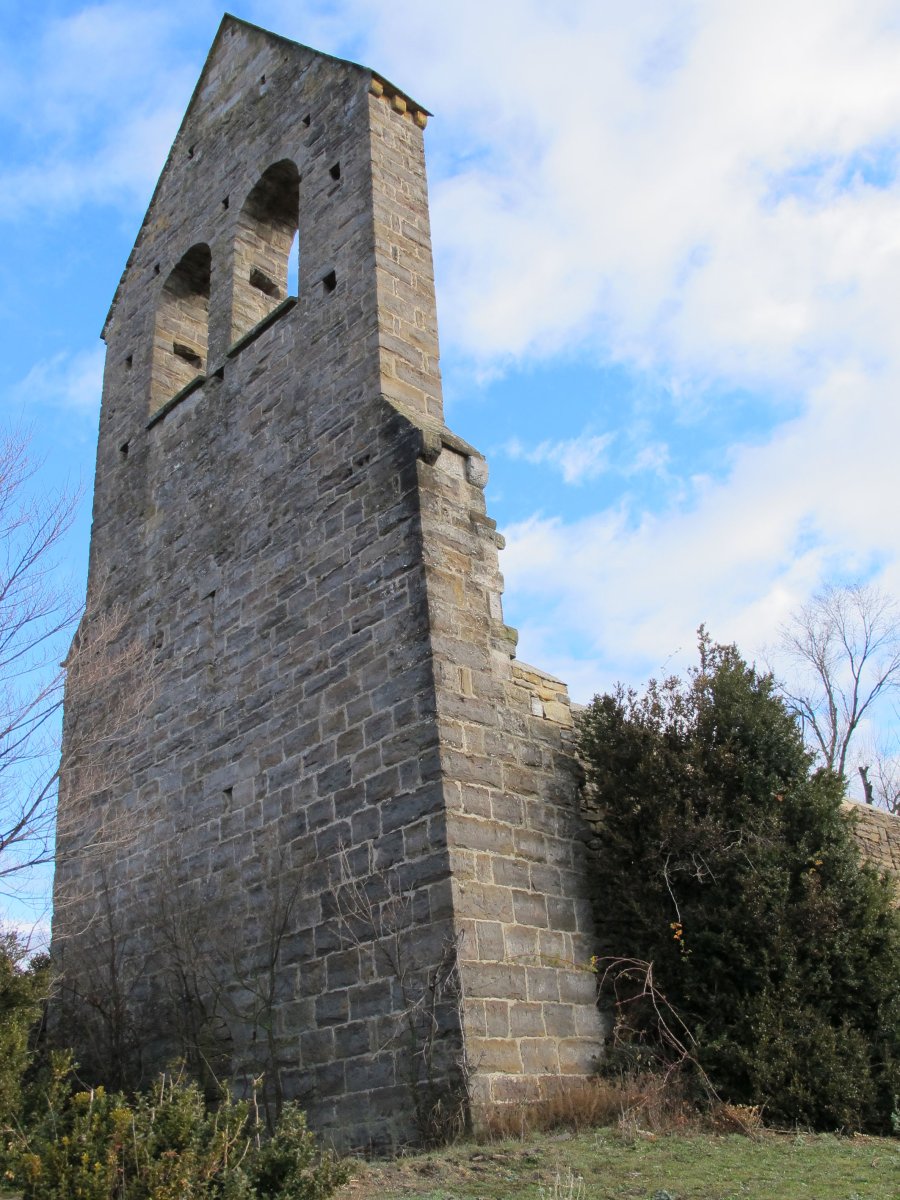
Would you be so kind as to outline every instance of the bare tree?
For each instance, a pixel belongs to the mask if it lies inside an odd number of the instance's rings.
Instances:
[[[303,877],[301,868],[291,865],[283,847],[276,848],[274,837],[260,838],[260,890],[264,899],[259,915],[258,944],[249,951],[233,947],[231,958],[231,973],[242,1001],[229,1000],[236,1026],[249,1030],[249,1046],[256,1049],[249,1065],[246,1061],[248,1045],[244,1038],[244,1067],[255,1064],[254,1074],[260,1081],[259,1096],[269,1129],[273,1130],[283,1111],[285,1099],[282,1071],[285,1049],[277,1029],[278,1006],[281,998],[279,982],[286,942],[292,930],[292,916],[301,896]]]
[[[36,469],[29,457],[27,438],[13,431],[0,438],[0,897],[21,895],[34,883],[36,870],[52,861],[61,845],[84,849],[115,838],[129,823],[112,819],[108,805],[101,825],[90,801],[113,787],[125,764],[124,748],[130,729],[151,701],[155,684],[155,669],[149,649],[130,633],[124,611],[112,601],[104,586],[95,586],[86,608],[74,601],[58,570],[66,537],[81,497],[69,490],[52,494],[37,485]],[[57,816],[60,763],[59,727],[64,696],[78,695],[80,717],[68,723],[65,809]],[[80,613],[82,622],[70,640]]]
[[[53,808],[56,786],[55,723],[62,703],[64,670],[59,666],[78,608],[56,583],[55,570],[62,541],[72,522],[78,497],[66,491],[50,497],[31,487],[35,469],[29,459],[27,438],[10,431],[0,439],[0,893],[12,894],[33,870],[52,858]]]
[[[243,1083],[262,1108],[270,1130],[274,1128],[286,1104],[283,1077],[286,1048],[278,1030],[278,1011],[285,987],[281,974],[286,942],[293,928],[292,917],[303,891],[303,869],[278,842],[277,832],[272,826],[254,838],[254,855],[242,863],[242,882],[224,873],[210,879],[205,886],[179,877],[177,867],[170,866],[159,875],[155,925],[160,944],[158,970],[170,1000],[171,1022],[181,1055],[192,1074],[213,1093],[224,1073]],[[222,923],[220,914],[236,888],[243,891],[251,904],[240,922]]]
[[[67,972],[58,952],[55,967],[55,1001],[50,1022],[50,1036],[68,1047],[76,1030],[81,1081],[90,1087],[100,1082],[117,1089],[136,1088],[145,1082],[143,1056],[149,1022],[145,1009],[137,999],[147,970],[148,955],[121,920],[112,886],[103,869],[94,884],[93,911],[79,942],[79,965],[77,971]]]
[[[244,878],[254,882],[245,890],[230,871],[212,873],[206,880],[185,878],[176,854],[165,853],[145,898],[126,914],[101,861],[100,880],[94,875],[89,918],[79,930],[79,964],[58,974],[62,1026],[77,1030],[79,1059],[85,1082],[137,1087],[167,1060],[180,1060],[211,1100],[221,1095],[223,1081],[230,1078],[232,1090],[245,1089],[273,1131],[286,1103],[283,1070],[290,1050],[278,1026],[278,1010],[285,996],[282,968],[293,916],[305,877],[300,862],[292,862],[271,828],[255,839],[255,854],[241,864]],[[224,923],[220,916],[236,888],[252,899],[241,920]],[[114,859],[117,847],[104,844],[102,851]]]
[[[879,806],[894,814],[900,814],[900,740],[896,731],[900,725],[900,711],[894,707],[894,736],[877,736],[866,741],[857,755],[857,769],[861,779],[866,803]]]
[[[853,761],[852,746],[864,719],[872,717],[881,702],[900,689],[900,609],[892,598],[871,584],[854,583],[842,586],[827,586],[798,611],[780,631],[779,650],[793,672],[790,681],[781,685],[784,696],[801,721],[805,736],[825,766],[843,776]],[[876,799],[875,785],[868,775],[873,764],[860,761],[858,767],[869,804]]]

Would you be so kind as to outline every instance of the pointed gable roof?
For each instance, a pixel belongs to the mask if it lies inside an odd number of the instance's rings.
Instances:
[[[387,95],[401,97],[410,109],[429,117],[431,113],[379,73],[360,64],[319,51],[225,12],[222,18],[185,112],[152,194],[146,211],[112,299],[100,336],[105,339],[110,326],[144,231],[150,222],[163,179],[169,171],[175,151],[208,83],[218,57],[219,50],[225,37],[235,29],[247,30],[304,58],[311,57],[363,75],[376,82]]]

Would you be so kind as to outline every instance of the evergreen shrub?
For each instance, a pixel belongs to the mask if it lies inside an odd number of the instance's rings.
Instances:
[[[250,1103],[233,1100],[226,1091],[216,1106],[210,1109],[196,1083],[162,1076],[155,1089],[132,1099],[97,1088],[87,1091],[71,1091],[72,1064],[67,1055],[54,1055],[49,1080],[41,1086],[42,1103],[11,1140],[7,1155],[6,1183],[21,1190],[22,1200],[202,1200],[213,1198],[224,1200],[324,1200],[349,1177],[347,1166],[332,1153],[320,1149],[301,1112],[287,1104],[271,1138],[266,1137]]]
[[[22,1080],[31,1059],[30,1037],[41,1013],[49,982],[49,966],[45,956],[29,958],[27,947],[14,932],[0,932],[0,1131],[7,1127],[19,1111],[22,1100],[21,1092]]]
[[[694,1057],[723,1099],[736,1104],[762,1105],[770,1122],[888,1131],[900,1086],[900,925],[889,881],[861,861],[842,803],[843,780],[815,767],[795,721],[776,692],[772,678],[747,665],[734,646],[715,645],[700,629],[700,663],[685,680],[652,681],[643,694],[621,688],[595,699],[580,719],[580,744],[588,788],[603,820],[595,896],[604,962],[640,959],[652,964],[655,986],[685,1023]],[[616,971],[608,971],[600,1002],[615,1009],[621,1044],[641,1066],[661,1050],[657,1006],[639,990],[613,992]]]

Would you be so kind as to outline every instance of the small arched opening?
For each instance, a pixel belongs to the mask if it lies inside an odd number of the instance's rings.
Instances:
[[[211,253],[208,245],[201,243],[190,248],[170,274],[162,290],[155,323],[152,368],[150,409],[151,415],[206,370],[207,356],[211,261]]]
[[[247,197],[240,212],[235,233],[232,313],[232,341],[239,339],[266,317],[290,295],[289,274],[295,279],[295,242],[298,229],[299,189],[300,178],[295,164],[289,160],[282,160],[267,169]]]

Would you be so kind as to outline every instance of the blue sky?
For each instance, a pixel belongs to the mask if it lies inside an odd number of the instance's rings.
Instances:
[[[871,0],[647,0],[631,7],[607,0],[503,0],[387,6],[379,0],[233,0],[231,12],[320,49],[374,66],[435,113],[426,130],[447,423],[490,457],[489,509],[507,534],[505,617],[520,629],[520,656],[568,679],[575,699],[688,662],[699,623],[757,656],[789,613],[826,581],[863,576],[900,596],[900,537],[897,530],[900,355],[900,3]],[[0,394],[7,419],[29,427],[47,488],[80,480],[90,493],[103,353],[98,331],[222,11],[207,1],[7,0],[0,37],[0,230]],[[66,549],[75,589],[82,588],[90,516],[87,502]]]

